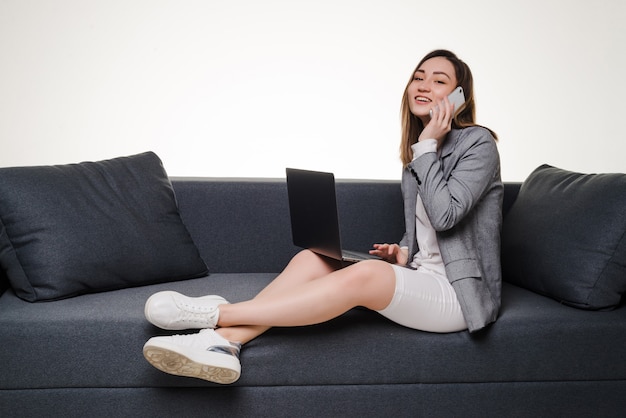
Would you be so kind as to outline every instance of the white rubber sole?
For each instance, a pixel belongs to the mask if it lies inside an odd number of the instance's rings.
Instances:
[[[149,297],[145,304],[144,311],[145,318],[154,325],[162,329],[169,330],[202,329],[207,327],[202,324],[195,324],[187,322],[183,323],[179,323],[175,321],[172,323],[164,323],[156,318],[151,314],[156,310],[155,305],[160,300],[167,298],[171,298],[174,305],[174,297],[185,300],[188,305],[197,304],[195,301],[203,301],[209,302],[213,304],[225,304],[229,302],[222,297],[217,295],[211,295],[199,297],[189,297],[174,291],[162,291],[154,294]],[[198,302],[197,305],[202,303]]]
[[[145,359],[156,368],[166,373],[179,376],[196,378],[220,384],[229,384],[233,383],[239,379],[241,372],[241,366],[239,360],[235,357],[230,355],[210,352],[202,352],[187,350],[183,347],[160,340],[151,339],[144,345],[143,352]]]

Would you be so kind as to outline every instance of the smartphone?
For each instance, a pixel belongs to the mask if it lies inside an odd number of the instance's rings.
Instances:
[[[460,86],[459,86],[451,92],[448,96],[448,100],[454,105],[454,108],[453,113],[457,113],[456,112],[465,102],[464,89]],[[430,113],[432,117],[432,109]]]
[[[459,85],[453,92],[449,94],[448,99],[450,103],[454,104],[454,113],[465,103],[465,99],[464,92],[463,88]]]

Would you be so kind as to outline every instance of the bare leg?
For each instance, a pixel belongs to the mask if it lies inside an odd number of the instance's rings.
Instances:
[[[384,261],[367,261],[358,263],[340,270],[309,252],[303,252],[296,256],[281,275],[253,300],[220,307],[219,334],[232,341],[248,342],[272,326],[299,326],[320,323],[336,317],[356,306],[363,306],[375,310],[384,309],[392,299],[395,288],[395,275],[391,266]]]
[[[302,284],[319,278],[338,270],[342,267],[339,261],[326,258],[308,250],[303,250],[294,256],[290,262],[280,274],[253,299],[257,299],[281,292],[285,289],[296,287]]]
[[[334,260],[322,257],[308,250],[303,250],[294,256],[290,262],[280,274],[257,295],[254,299],[270,297],[274,294],[280,293],[286,289],[295,287],[324,276],[342,267],[339,261]],[[217,332],[229,340],[246,343],[257,337],[269,329],[269,326],[253,326],[246,325],[242,326],[223,327],[218,329]]]

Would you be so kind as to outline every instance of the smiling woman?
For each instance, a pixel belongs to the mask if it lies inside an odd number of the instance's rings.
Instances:
[[[434,56],[433,58],[426,61],[417,69],[414,76],[407,89],[407,95],[414,99],[408,101],[411,113],[415,115],[426,116],[425,111],[428,110],[428,116],[432,118],[433,112],[438,112],[439,108],[438,104],[442,102],[447,102],[447,97],[457,85],[456,73],[451,62],[442,56]]]
[[[406,231],[398,244],[374,244],[370,253],[380,258],[347,265],[310,250],[304,250],[294,256],[282,272],[253,299],[231,304],[221,297],[213,295],[195,298],[168,291],[153,294],[145,304],[146,319],[162,329],[201,328],[201,332],[180,336],[159,336],[149,339],[144,346],[144,357],[155,367],[167,373],[198,378],[224,384],[236,382],[241,372],[239,354],[241,347],[273,327],[294,327],[316,324],[331,320],[357,306],[376,311],[392,321],[412,329],[442,333],[480,330],[495,321],[500,307],[500,233],[503,187],[500,178],[499,154],[490,130],[475,126],[471,74],[468,67],[451,52],[439,50],[427,55],[420,63],[403,94],[402,101],[406,124],[403,128],[403,146],[408,146],[402,180]],[[459,83],[470,92],[470,106],[464,106],[456,116],[447,96]],[[466,242],[482,242],[481,247],[467,246]],[[439,104],[432,117],[428,114],[435,104]],[[180,318],[199,318],[191,323]]]
[[[465,104],[452,114],[451,128],[459,129],[476,125],[476,106],[474,96],[474,85],[472,73],[466,63],[461,60],[452,52],[445,50],[435,50],[425,56],[417,66],[405,89],[401,107],[402,136],[400,149],[402,162],[405,166],[413,159],[413,151],[411,147],[421,138],[433,138],[435,126],[445,127],[444,110],[452,111],[452,108],[447,96],[458,86],[462,87],[465,97]],[[438,124],[429,124],[431,116],[439,122]],[[497,140],[497,136],[494,131],[489,130],[492,136]]]

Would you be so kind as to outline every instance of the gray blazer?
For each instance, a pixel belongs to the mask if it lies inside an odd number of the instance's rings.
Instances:
[[[433,152],[427,153],[417,158],[404,170],[402,178],[406,232],[400,244],[409,248],[409,264],[417,252],[415,207],[418,192],[421,197],[429,219],[436,233],[447,276],[455,291],[470,332],[477,331],[496,320],[501,301],[500,235],[502,220],[503,187],[500,175],[500,160],[495,140],[487,129],[480,127],[471,127],[458,130],[454,129],[447,136],[439,155]]]

